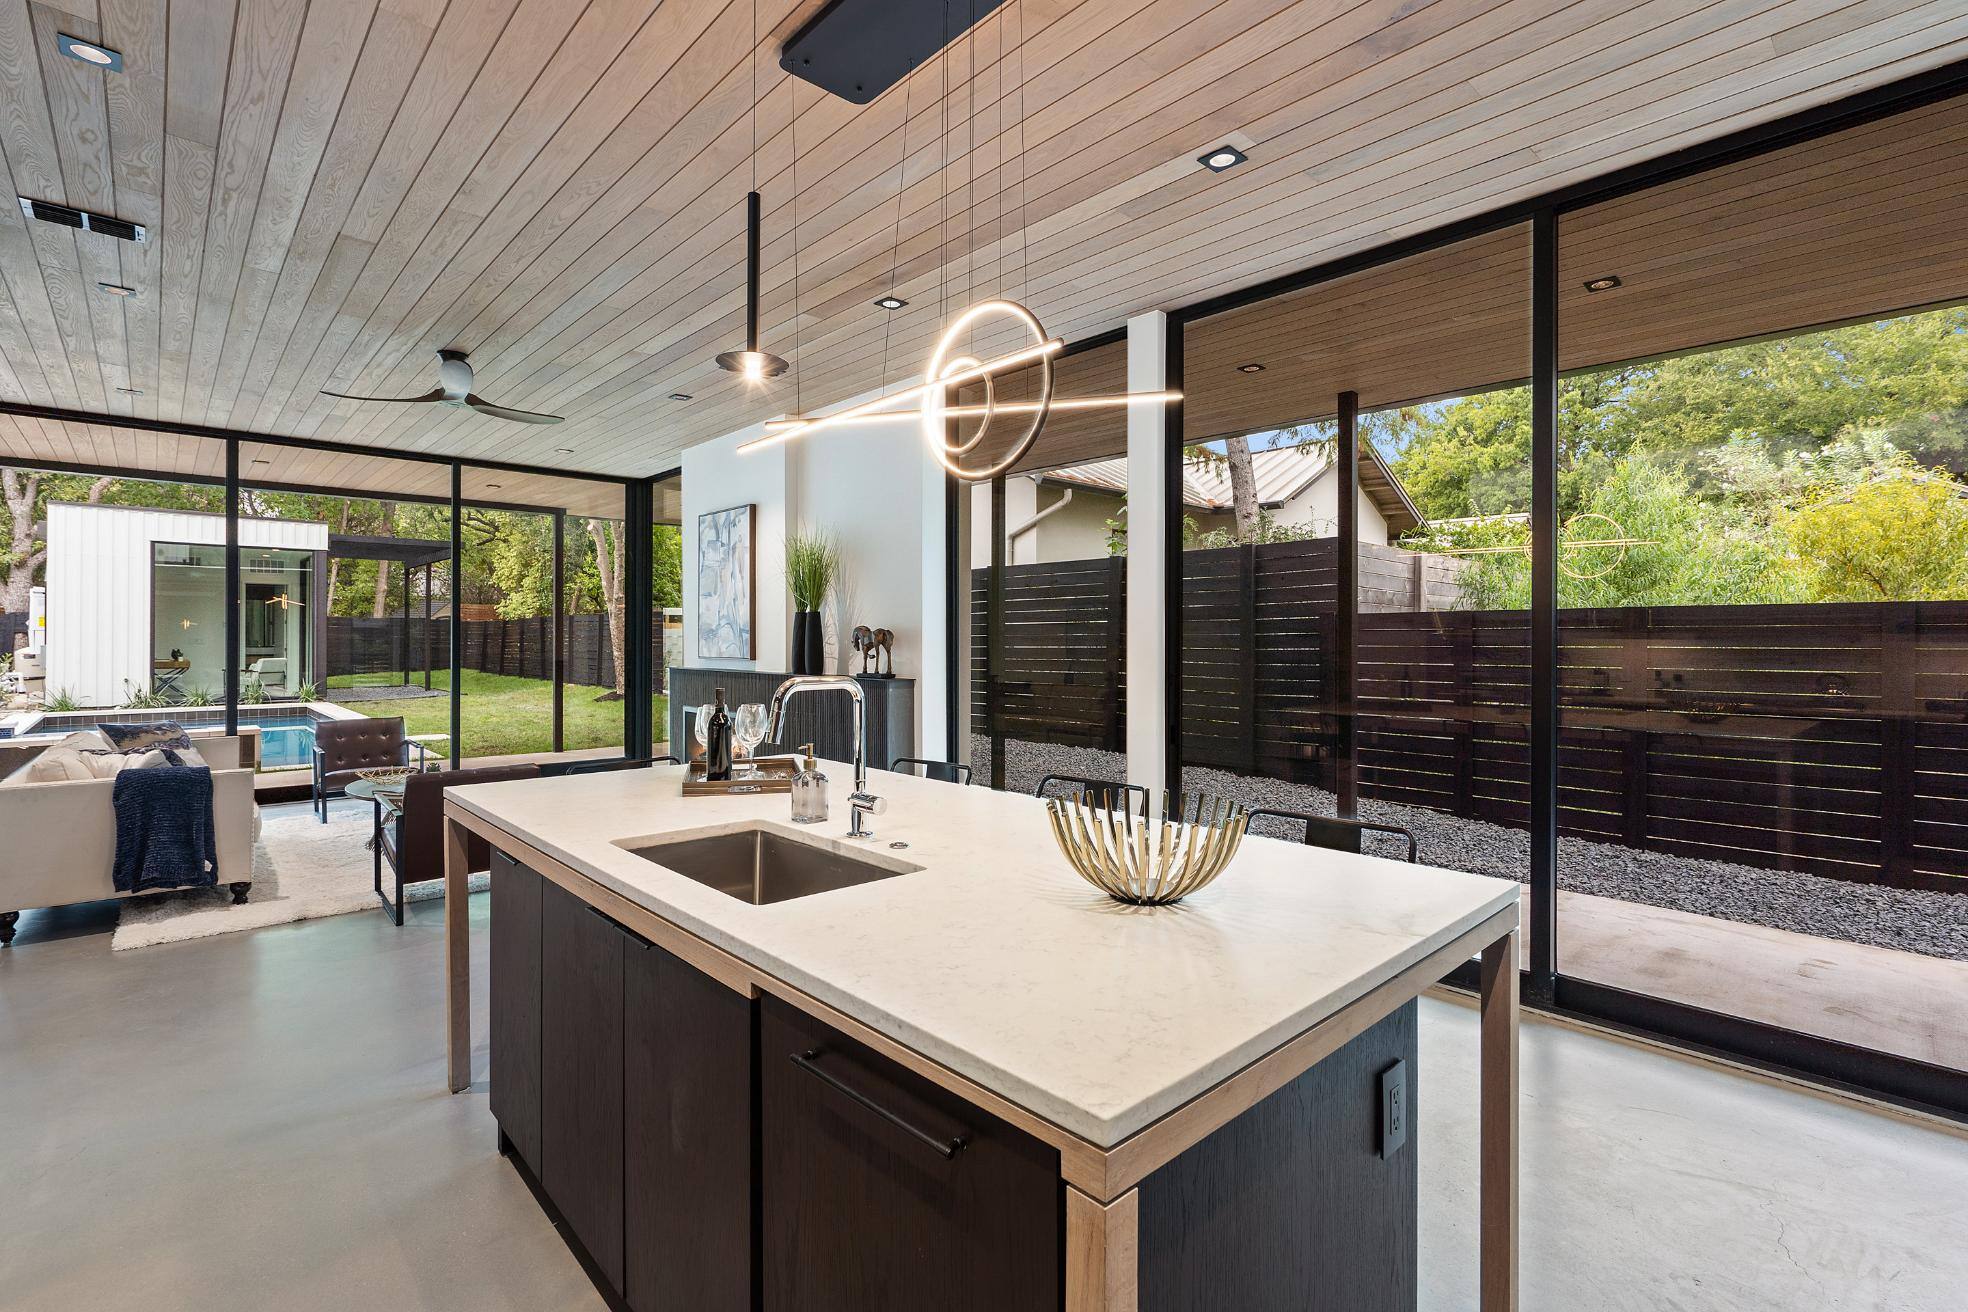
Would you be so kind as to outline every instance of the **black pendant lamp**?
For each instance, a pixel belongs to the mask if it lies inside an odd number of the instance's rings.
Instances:
[[[723,352],[715,358],[719,367],[753,382],[782,375],[788,370],[787,360],[761,349],[759,336],[760,236],[761,212],[759,192],[753,191],[747,195],[747,278],[746,301],[746,346],[744,350]]]

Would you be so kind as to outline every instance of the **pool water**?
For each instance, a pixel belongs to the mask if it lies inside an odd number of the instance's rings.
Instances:
[[[242,723],[257,723],[260,730],[260,769],[265,770],[306,766],[310,764],[315,741],[314,720],[303,717],[257,720],[248,721],[242,716]]]

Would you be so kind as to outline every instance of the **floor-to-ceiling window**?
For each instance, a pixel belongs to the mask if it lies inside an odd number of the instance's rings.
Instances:
[[[1561,391],[1559,617],[1563,653],[1558,966],[1568,976],[1955,1070],[1968,1070],[1968,667],[1968,279],[1959,214],[1968,165],[1968,103],[1953,102],[1874,122],[1566,214],[1559,230]]]
[[[629,642],[645,641],[628,630],[623,487],[618,483],[465,466],[463,472],[462,555],[456,616],[461,632],[461,756],[468,761],[566,751],[601,756],[623,751]]]
[[[653,483],[651,491],[651,630],[649,635],[653,692],[657,699],[652,722],[655,739],[653,755],[686,755],[667,742],[669,671],[685,664],[683,648],[682,478],[681,471]]]
[[[1514,225],[1183,324],[1184,429],[1180,671],[1180,753],[1185,791],[1234,797],[1256,807],[1375,821],[1414,833],[1424,861],[1521,880],[1528,875],[1528,595],[1498,582],[1528,553],[1530,478],[1529,226]],[[1262,818],[1257,832],[1298,838],[1304,826]],[[1368,833],[1367,851],[1403,852],[1401,840]]]
[[[1129,513],[1125,413],[1117,410],[1063,411],[1049,421],[1037,442],[997,478],[960,488],[969,503],[960,551],[966,560],[968,734],[955,755],[972,766],[974,782],[1030,793],[1054,775],[1119,784],[1125,777],[1125,556]],[[1054,391],[1063,397],[1120,391],[1125,344],[1111,341],[1060,359]],[[996,444],[1023,430],[1026,415],[1014,411],[995,417],[984,443],[964,456],[966,463],[988,465],[1006,453]],[[1022,370],[995,384],[993,400],[1014,405],[1032,400],[1036,371]],[[957,442],[973,435],[967,419],[957,425]]]

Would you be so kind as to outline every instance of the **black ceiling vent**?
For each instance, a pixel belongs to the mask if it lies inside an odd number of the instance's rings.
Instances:
[[[126,241],[142,242],[146,240],[145,227],[112,216],[88,212],[57,204],[23,197],[18,200],[23,213],[30,218],[80,229]]]
[[[916,0],[831,0],[782,47],[780,62],[784,70],[854,104],[867,104],[999,7],[1003,0],[956,0],[948,5]]]

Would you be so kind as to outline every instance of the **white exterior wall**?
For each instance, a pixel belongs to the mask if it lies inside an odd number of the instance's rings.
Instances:
[[[225,518],[210,514],[56,503],[47,507],[47,691],[68,693],[86,706],[114,706],[122,700],[125,681],[147,689],[152,669],[152,543],[173,542],[224,546]],[[326,551],[329,528],[322,523],[241,519],[240,546]]]
[[[1337,532],[1337,470],[1329,468],[1320,473],[1311,484],[1271,513],[1275,522],[1285,526],[1313,521],[1331,532]],[[1377,505],[1363,488],[1357,492],[1357,511],[1360,542],[1372,545],[1388,545],[1387,524]]]

